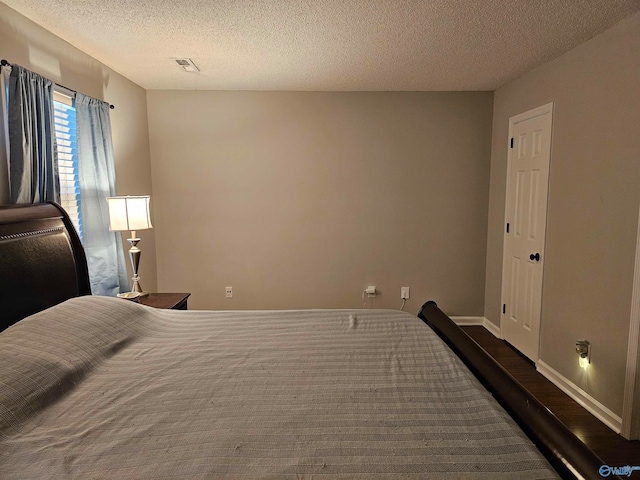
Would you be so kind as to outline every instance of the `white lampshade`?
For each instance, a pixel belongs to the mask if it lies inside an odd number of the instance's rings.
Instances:
[[[110,231],[131,231],[148,229],[152,228],[149,205],[150,201],[150,196],[129,196],[107,197],[109,211],[110,225]]]

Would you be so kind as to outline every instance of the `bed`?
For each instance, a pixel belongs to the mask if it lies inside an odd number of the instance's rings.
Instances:
[[[159,310],[121,299],[90,296],[86,260],[80,243],[65,213],[55,203],[0,208],[0,291],[2,310],[0,341],[0,477],[5,478],[409,478],[475,478],[480,479],[601,478],[597,470],[604,463],[496,364],[432,302],[425,303],[418,317],[394,310],[190,311]]]

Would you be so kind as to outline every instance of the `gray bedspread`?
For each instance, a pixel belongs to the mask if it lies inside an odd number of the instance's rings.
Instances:
[[[389,310],[342,310],[211,312],[157,310],[123,300],[100,297],[76,298],[21,321],[0,334],[0,479],[78,478],[156,479],[167,478],[452,478],[521,479],[556,478],[556,474],[518,427],[450,350],[421,320],[407,313]]]

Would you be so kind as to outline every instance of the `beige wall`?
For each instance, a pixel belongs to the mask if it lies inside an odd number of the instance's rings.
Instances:
[[[151,194],[151,177],[145,90],[6,6],[0,2],[0,36],[1,56],[10,62],[19,64],[43,75],[62,85],[106,101],[116,106],[111,114],[118,194]],[[143,287],[150,291],[156,291],[155,243],[153,230],[140,232],[141,241],[140,246],[143,251],[140,272]],[[125,241],[125,250],[129,247]]]
[[[452,315],[479,315],[483,313],[492,99],[492,93],[418,93],[366,92],[362,93],[147,91],[157,239],[159,290],[193,292],[189,307],[205,309],[361,308],[361,291],[368,285],[376,285],[382,294],[371,303],[378,308],[400,308],[400,286],[412,287],[407,309],[415,313],[423,302],[431,298]],[[224,286],[234,287],[234,299],[225,299]]]
[[[554,102],[552,151],[542,315],[540,359],[584,390],[615,413],[621,416],[629,324],[640,187],[640,13],[548,64],[495,91],[489,211],[485,317],[499,325],[508,124],[510,117],[549,102]],[[592,365],[587,372],[579,368],[575,351],[575,340],[584,338],[592,343]]]

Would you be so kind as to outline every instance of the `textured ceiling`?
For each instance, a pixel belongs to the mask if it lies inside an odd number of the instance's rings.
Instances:
[[[579,45],[640,9],[640,0],[261,0],[14,0],[2,0],[9,6],[146,89],[287,90],[350,91],[369,90],[426,91],[492,90]],[[171,61],[175,57],[190,57],[200,69],[200,73],[187,73]]]

